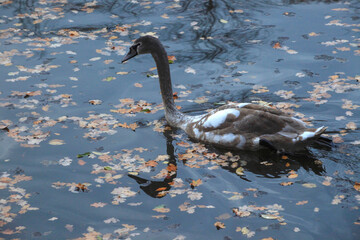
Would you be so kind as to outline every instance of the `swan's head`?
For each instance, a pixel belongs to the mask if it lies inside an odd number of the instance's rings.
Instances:
[[[156,38],[151,36],[144,36],[135,40],[134,44],[130,47],[129,51],[124,58],[123,57],[122,63],[138,55],[142,54],[146,54],[151,53],[153,49],[155,49],[161,45],[160,41]]]

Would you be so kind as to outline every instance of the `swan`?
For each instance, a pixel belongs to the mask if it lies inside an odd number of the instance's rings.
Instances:
[[[304,122],[281,111],[270,107],[249,103],[233,103],[222,106],[207,113],[197,116],[192,116],[184,114],[177,109],[174,102],[170,71],[167,53],[161,43],[157,38],[150,36],[142,36],[134,41],[127,54],[122,61],[123,63],[140,54],[151,54],[155,61],[158,73],[161,93],[165,112],[165,117],[169,125],[184,130],[190,138],[202,142],[218,147],[236,150],[257,150],[263,148],[267,148],[280,152],[292,152],[305,149],[311,143],[325,138],[319,136],[325,132],[326,127],[322,126],[318,128],[307,128]]]

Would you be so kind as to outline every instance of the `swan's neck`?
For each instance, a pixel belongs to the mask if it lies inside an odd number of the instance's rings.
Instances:
[[[167,54],[165,50],[161,44],[157,49],[151,53],[156,63],[159,79],[161,93],[164,106],[165,110],[165,116],[168,122],[171,126],[178,127],[182,127],[186,120],[186,116],[177,109],[173,97],[173,93],[171,80],[170,71]]]

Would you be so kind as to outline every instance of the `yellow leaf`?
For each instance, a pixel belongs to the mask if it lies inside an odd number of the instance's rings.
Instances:
[[[224,19],[220,19],[220,22],[225,24],[229,22],[228,21]]]
[[[54,139],[48,142],[50,143],[48,144],[53,145],[62,145],[66,143],[62,140],[58,139]]]
[[[121,75],[125,75],[129,73],[130,72],[118,72],[115,74]]]
[[[312,37],[321,35],[319,33],[312,32],[308,34],[308,35]]]
[[[236,174],[239,175],[244,175],[244,168],[242,167],[240,167],[236,169]]]

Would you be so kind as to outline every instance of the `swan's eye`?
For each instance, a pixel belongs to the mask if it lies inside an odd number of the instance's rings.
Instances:
[[[137,51],[138,47],[142,44],[138,43],[136,44],[134,44],[131,48],[137,52],[135,53],[138,53],[138,49]]]

